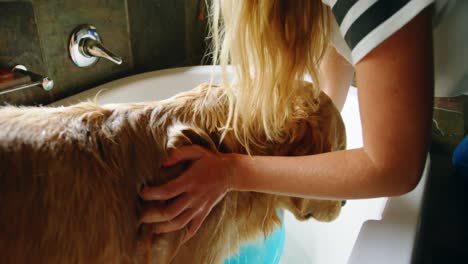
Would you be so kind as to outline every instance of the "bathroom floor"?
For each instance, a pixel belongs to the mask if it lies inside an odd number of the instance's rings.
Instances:
[[[434,116],[431,151],[431,159],[432,163],[431,174],[426,195],[427,202],[423,213],[422,230],[419,248],[415,263],[468,263],[468,180],[464,181],[456,175],[451,165],[451,156],[456,146],[468,132],[468,112],[464,109],[468,109],[468,95],[451,99],[436,98],[435,103]]]

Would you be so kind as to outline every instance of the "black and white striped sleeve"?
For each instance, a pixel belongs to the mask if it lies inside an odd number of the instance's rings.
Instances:
[[[331,7],[332,12],[334,15],[341,35],[349,48],[347,52],[351,53],[349,58],[353,64],[357,63],[373,49],[402,27],[429,5],[435,0],[327,0],[322,1]]]

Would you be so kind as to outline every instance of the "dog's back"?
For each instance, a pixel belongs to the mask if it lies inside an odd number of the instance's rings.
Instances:
[[[83,104],[68,108],[21,108],[7,107],[0,110],[0,161],[2,165],[0,171],[0,199],[2,203],[0,210],[0,254],[6,263],[46,263],[131,262],[135,257],[135,245],[138,222],[136,213],[137,181],[143,177],[131,169],[137,169],[138,165],[123,159],[135,157],[137,151],[148,151],[147,155],[161,156],[160,149],[142,147],[138,139],[131,142],[130,138],[137,136],[143,139],[144,135],[132,135],[134,131],[128,121],[118,120],[124,112],[119,113],[91,104]],[[124,122],[120,124],[104,124],[104,122]]]

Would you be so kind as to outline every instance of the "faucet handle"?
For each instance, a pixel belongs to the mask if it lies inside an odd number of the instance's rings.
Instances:
[[[84,39],[83,49],[84,53],[89,56],[104,58],[118,65],[122,64],[122,59],[121,57],[116,55],[104,47],[101,42],[99,42],[93,39],[86,39],[85,41]]]
[[[94,26],[85,24],[86,25],[81,25],[74,29],[70,38],[69,45],[69,53],[72,60],[75,65],[79,67],[85,67],[90,66],[96,63],[99,58],[104,58],[110,61],[119,65],[122,64],[122,58],[118,56],[111,52],[103,46],[101,38],[99,34]]]

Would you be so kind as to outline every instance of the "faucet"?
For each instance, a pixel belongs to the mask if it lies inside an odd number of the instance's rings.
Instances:
[[[29,76],[30,82],[26,83],[0,90],[0,95],[1,95],[21,90],[26,89],[32,88],[37,86],[41,87],[46,91],[50,91],[54,86],[54,81],[48,77],[45,77],[41,75],[34,73],[30,71],[23,65],[16,65],[12,70],[12,72],[17,73],[19,73],[25,76]]]
[[[87,67],[95,64],[100,58],[104,58],[118,65],[122,64],[122,58],[116,55],[104,47],[100,36],[96,29],[93,25],[84,24],[79,26],[74,29],[71,35],[69,43],[69,51],[70,57],[74,64],[79,67]]]

